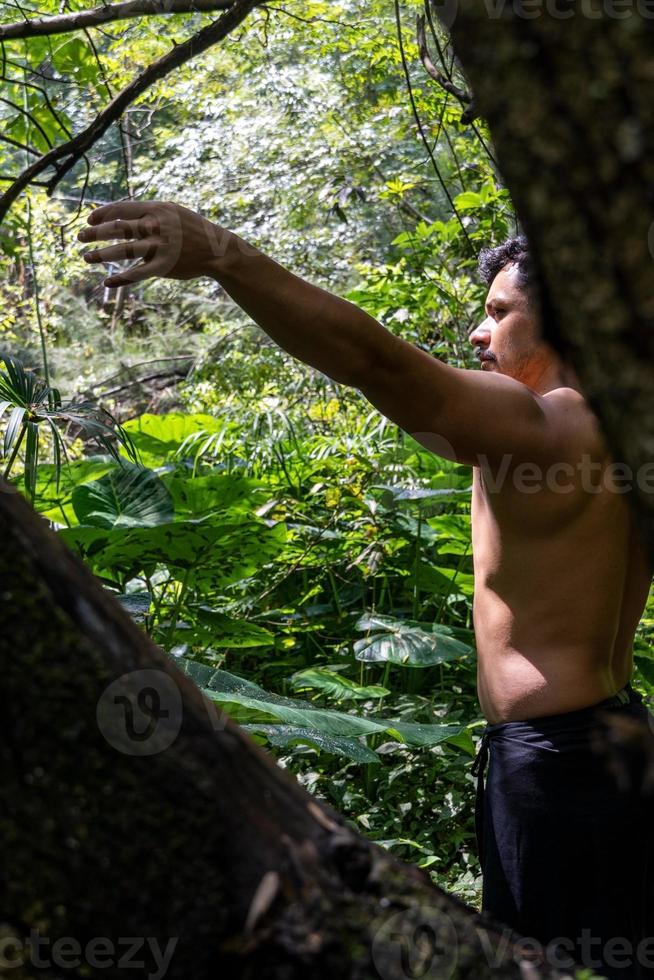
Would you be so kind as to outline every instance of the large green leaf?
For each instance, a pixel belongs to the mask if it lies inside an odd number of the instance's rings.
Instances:
[[[63,529],[59,532],[69,545],[77,547],[87,558],[92,557],[96,570],[118,570],[131,577],[144,571],[151,572],[158,565],[165,564],[172,570],[187,573],[189,584],[210,587],[227,584],[253,574],[278,555],[286,540],[286,527],[281,523],[271,528],[260,522],[251,519],[233,523],[214,523],[207,521],[185,521],[162,524],[152,527],[116,527],[105,529],[82,526]]]
[[[464,730],[461,725],[423,724],[408,723],[398,719],[384,719],[371,716],[364,716],[320,708],[309,702],[283,697],[267,691],[253,683],[223,670],[217,670],[197,663],[181,660],[179,665],[202,689],[206,696],[223,706],[237,722],[268,723],[269,717],[292,726],[337,737],[354,737],[386,732],[392,737],[410,746],[424,747],[438,744],[460,734]]]
[[[472,649],[469,645],[455,638],[449,628],[440,624],[426,625],[408,621],[397,621],[385,616],[367,616],[357,621],[356,628],[360,630],[377,630],[373,634],[354,643],[355,659],[366,662],[376,662],[383,661],[411,667],[427,667],[470,656]]]
[[[63,517],[72,523],[76,521],[70,502],[72,491],[78,486],[100,478],[117,465],[109,455],[97,455],[73,461],[68,465],[64,465],[59,472],[59,484],[57,488],[57,468],[52,464],[40,464],[37,473],[34,502],[35,509],[48,519],[61,523]],[[22,475],[15,481],[22,490],[24,483]]]
[[[371,719],[334,710],[319,708],[310,703],[283,697],[261,690],[254,692],[250,689],[241,691],[233,686],[226,690],[222,689],[225,671],[219,671],[211,686],[203,690],[211,699],[223,705],[229,714],[235,716],[236,720],[244,720],[250,712],[263,716],[270,716],[282,722],[298,727],[312,729],[328,735],[353,737],[385,731],[387,726]],[[231,706],[239,706],[251,710],[244,715],[236,713]]]
[[[193,478],[176,473],[162,477],[172,497],[176,513],[179,517],[200,518],[217,511],[253,511],[261,502],[261,495],[268,492],[259,481],[249,479],[237,474],[213,473],[206,476]]]
[[[373,698],[381,698],[386,696],[391,692],[386,688],[374,685],[364,686],[327,668],[309,668],[295,673],[291,680],[293,687],[298,690],[317,689],[339,700],[361,700]]]
[[[58,532],[68,546],[76,550],[88,560],[100,554],[107,545],[111,537],[115,537],[119,530],[89,526],[76,525],[69,528],[63,528]]]
[[[153,471],[131,463],[125,463],[116,467],[98,480],[76,487],[72,493],[72,505],[80,524],[106,528],[123,527],[153,527],[173,521],[174,513],[172,498],[162,481]]]
[[[425,724],[406,722],[396,720],[388,724],[387,733],[394,737],[399,741],[413,747],[420,748],[431,747],[446,741],[453,741],[459,737],[463,730],[462,726],[434,724]]]
[[[353,761],[365,764],[379,763],[380,759],[377,753],[368,746],[355,738],[335,737],[316,730],[281,724],[246,723],[241,727],[250,732],[264,735],[271,744],[277,747],[286,748],[295,745],[307,745],[327,753],[347,758]]]
[[[275,634],[262,627],[244,620],[236,620],[207,606],[200,606],[192,610],[197,620],[193,631],[201,639],[205,639],[216,647],[243,648],[267,646],[274,646],[275,640]]]
[[[188,437],[201,432],[214,433],[222,431],[224,423],[215,417],[207,414],[195,414],[173,413],[162,415],[146,414],[125,423],[124,427],[131,437],[139,453],[140,457],[146,465],[157,466],[175,457],[180,446]]]

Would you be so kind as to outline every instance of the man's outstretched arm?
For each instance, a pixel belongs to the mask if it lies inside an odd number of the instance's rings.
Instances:
[[[272,339],[288,353],[339,382],[359,389],[383,414],[440,455],[475,465],[481,453],[491,461],[506,453],[538,463],[541,449],[551,451],[553,439],[560,437],[545,400],[520,383],[505,377],[456,369],[442,363],[396,336],[354,305],[300,279],[231,232],[176,204],[130,201],[104,206],[92,212],[79,239],[86,242],[122,239],[119,243],[87,252],[85,258],[92,263],[143,259],[137,266],[106,278],[106,286],[129,284],[155,276],[180,279],[212,276]]]
[[[276,343],[294,357],[312,366],[340,383],[356,387],[371,369],[371,354],[391,336],[376,320],[354,305],[296,276],[233,233],[180,206],[147,201],[142,203],[124,202],[102,207],[92,212],[79,239],[86,242],[127,237],[125,242],[87,252],[84,258],[93,263],[139,258],[145,260],[137,266],[110,276],[105,281],[106,286],[119,286],[155,276],[184,279],[206,276],[216,279],[226,291]]]

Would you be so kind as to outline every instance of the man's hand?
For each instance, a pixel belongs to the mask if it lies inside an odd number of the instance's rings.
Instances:
[[[227,230],[203,218],[198,214],[177,204],[154,201],[126,201],[104,206],[92,211],[88,218],[89,227],[84,228],[78,235],[79,241],[86,242],[120,240],[119,243],[86,252],[84,258],[90,264],[142,260],[133,266],[104,280],[105,287],[116,287],[144,280],[154,276],[182,280],[205,276],[215,276],[230,247],[248,246]]]

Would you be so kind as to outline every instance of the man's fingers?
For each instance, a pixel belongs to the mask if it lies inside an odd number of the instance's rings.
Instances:
[[[84,242],[115,239],[130,239],[147,238],[160,233],[160,224],[158,218],[154,215],[145,215],[136,220],[117,219],[94,226],[87,226],[78,233],[78,240]]]
[[[106,278],[103,283],[107,288],[116,288],[120,286],[133,284],[151,277],[158,274],[153,264],[149,262],[142,262],[137,265],[123,272],[114,274]]]
[[[130,239],[138,237],[137,230],[138,222],[122,219],[118,219],[110,222],[105,222],[95,226],[86,227],[81,230],[78,235],[79,240],[85,242],[114,239]]]
[[[155,256],[160,243],[147,239],[136,239],[86,252],[83,257],[86,262],[93,264],[111,262],[128,261],[137,258],[143,258],[147,261],[151,261]]]
[[[98,225],[118,218],[125,219],[138,219],[148,213],[159,202],[153,201],[132,201],[126,200],[104,205],[92,211],[88,216],[87,220],[90,225]]]

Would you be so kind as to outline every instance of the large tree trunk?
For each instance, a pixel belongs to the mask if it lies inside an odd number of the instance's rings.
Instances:
[[[558,976],[555,971],[521,964],[520,951],[496,928],[432,885],[426,873],[402,864],[348,828],[340,816],[314,801],[295,780],[214,707],[133,622],[17,494],[4,485],[0,497],[0,591],[3,605],[2,654],[2,787],[0,915],[21,943],[36,928],[43,940],[34,952],[0,943],[4,964],[20,958],[25,967],[13,977],[36,975],[32,962],[70,965],[73,974],[89,975],[78,966],[91,960],[91,976],[162,975],[151,949],[160,949],[170,978],[201,980],[206,976],[403,979],[408,975],[449,978]],[[134,959],[146,962],[144,969],[117,962],[129,952],[126,937],[141,937]],[[94,937],[108,937],[111,947],[89,947]],[[114,965],[92,969],[97,960]]]
[[[629,465],[633,474],[634,500],[650,556],[654,564],[654,410],[652,405],[654,340],[654,5],[642,0],[462,0],[430,0],[449,25],[454,47],[471,81],[478,110],[489,122],[500,167],[530,242],[539,278],[545,336],[575,367],[585,392],[599,417],[616,459]]]

